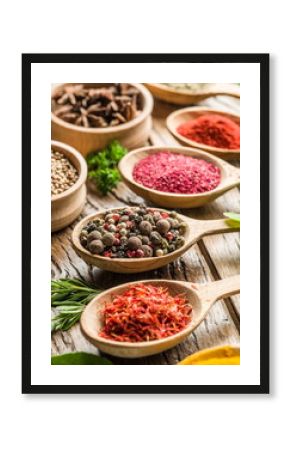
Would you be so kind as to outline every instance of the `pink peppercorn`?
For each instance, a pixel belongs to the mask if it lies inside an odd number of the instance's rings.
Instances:
[[[215,189],[221,180],[221,173],[218,167],[204,160],[195,158],[182,154],[167,152],[159,152],[148,156],[139,161],[134,167],[133,172],[133,177],[135,181],[149,188],[165,192],[189,194],[201,193]]]

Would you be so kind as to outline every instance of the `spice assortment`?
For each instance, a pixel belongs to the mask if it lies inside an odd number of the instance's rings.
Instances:
[[[113,259],[117,261],[100,260],[107,264],[103,269],[114,271],[110,267],[115,264],[130,265],[129,261],[118,261],[118,259],[132,259],[131,264],[139,267],[143,264],[149,266],[165,258],[140,261],[140,259],[162,257],[183,247],[188,248],[186,244],[189,226],[175,211],[163,211],[144,205],[112,209],[91,220],[86,219],[79,226],[76,236],[79,249],[84,248],[89,260],[93,255]],[[96,334],[109,341],[132,343],[154,341],[173,336],[186,328],[191,321],[194,311],[186,298],[184,285],[179,295],[172,295],[165,286],[138,281],[138,284],[131,284],[120,294],[112,296],[110,302],[103,304],[100,314],[102,324],[98,323]],[[55,90],[52,99],[52,111],[56,117],[70,124],[78,126],[81,133],[102,132],[89,130],[120,126],[133,120],[145,109],[140,90],[128,83],[115,83],[91,88],[83,84],[72,85],[66,84]],[[179,148],[160,150],[152,149],[152,153],[132,160],[130,176],[138,184],[153,190],[170,194],[183,194],[187,201],[190,195],[214,191],[221,183],[221,169],[213,163],[200,158],[198,154],[190,157],[186,152],[178,154]],[[101,291],[82,281],[70,278],[52,281],[51,305],[54,311],[51,320],[52,331],[66,331],[76,324],[87,306]],[[221,114],[208,113],[189,121],[187,116],[174,125],[173,130],[191,141],[214,147],[235,150],[240,149],[240,128],[237,123]],[[121,180],[118,164],[128,151],[114,136],[109,144],[91,147],[100,150],[90,153],[86,158],[89,180],[95,184],[99,198],[111,192],[109,201],[123,190],[113,191]],[[59,151],[51,150],[51,196],[67,191],[82,176],[69,159]],[[192,94],[202,91],[209,83],[160,83],[179,92],[185,91]],[[178,364],[236,364],[240,362],[220,362],[215,354],[210,360],[195,361],[194,355]],[[109,364],[97,359],[93,362],[72,362],[66,359],[52,364]],[[239,215],[232,213],[224,213],[234,228],[239,221]],[[100,201],[101,206],[113,207],[103,197]],[[185,207],[175,204],[163,207]],[[151,201],[157,206],[158,202],[152,197]],[[123,138],[117,134],[117,138],[123,143]],[[118,267],[116,272],[123,273]],[[176,252],[171,259],[176,258]]]
[[[157,152],[142,159],[134,166],[133,173],[134,180],[139,183],[148,188],[164,192],[187,194],[197,194],[215,189],[221,181],[221,173],[218,167],[204,160],[191,157],[183,154],[173,153],[169,152]]]
[[[175,211],[168,213],[144,207],[139,207],[135,208],[125,208],[115,213],[106,213],[102,218],[98,218],[87,223],[80,233],[80,244],[91,253],[110,258],[137,258],[158,257],[163,256],[176,250],[185,244],[184,234],[187,229],[187,224],[179,219]]]
[[[76,169],[65,155],[58,151],[51,150],[51,195],[56,195],[61,193],[65,191],[71,187],[75,184],[79,177],[78,173]]]
[[[185,138],[198,142],[202,144],[214,147],[235,150],[240,148],[240,126],[232,120],[224,116],[216,114],[204,114],[197,118],[186,122],[178,126],[176,131]]]
[[[184,296],[171,296],[167,288],[147,284],[140,284],[135,286],[130,287],[121,294],[115,296],[111,302],[105,306],[102,312],[104,325],[99,334],[103,338],[123,342],[139,342],[157,340],[171,336],[183,330],[190,323],[192,312],[192,307],[186,300]]]
[[[83,84],[73,85],[66,85],[61,87],[55,91],[52,97],[52,110],[56,116],[65,121],[81,127],[90,128],[99,128],[114,127],[130,121],[137,117],[142,109],[140,92],[133,86],[127,83],[117,83],[111,86],[107,84],[99,88],[86,88]]]

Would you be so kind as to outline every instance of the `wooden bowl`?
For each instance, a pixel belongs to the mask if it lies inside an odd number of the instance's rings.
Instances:
[[[228,84],[215,84],[211,83],[197,91],[193,93],[186,90],[178,90],[160,83],[145,83],[145,85],[156,98],[163,101],[173,104],[180,105],[191,105],[199,102],[211,97],[219,95],[226,95],[237,98],[240,98],[240,91],[239,87],[234,85]]]
[[[57,195],[52,195],[51,200],[51,231],[54,232],[59,230],[71,224],[80,214],[84,206],[86,199],[86,186],[85,184],[87,176],[87,163],[77,150],[65,144],[55,141],[51,141],[51,147],[53,150],[58,151],[66,156],[77,170],[79,175],[77,182],[67,190]]]
[[[228,160],[239,159],[240,155],[240,149],[227,149],[219,148],[202,144],[198,142],[188,139],[179,134],[177,131],[178,126],[186,122],[197,118],[205,114],[217,114],[228,118],[232,120],[240,126],[240,116],[232,113],[228,113],[224,111],[209,108],[197,107],[190,107],[178,110],[172,113],[167,117],[166,124],[168,129],[171,133],[181,144],[200,149],[212,154]]]
[[[159,206],[173,208],[192,208],[199,207],[214,200],[221,195],[239,184],[240,180],[240,176],[239,169],[218,158],[200,150],[187,147],[152,146],[135,150],[127,154],[119,163],[119,169],[124,181],[133,192],[149,201],[154,203]],[[179,194],[162,192],[148,188],[136,182],[133,178],[133,168],[139,161],[149,155],[162,151],[170,151],[174,153],[178,153],[205,160],[220,168],[221,172],[221,182],[216,188],[210,191],[198,194]]]
[[[52,112],[51,119],[52,139],[67,143],[75,148],[85,156],[89,153],[93,151],[102,149],[106,146],[113,140],[117,139],[121,144],[130,149],[137,147],[143,144],[147,141],[152,125],[151,113],[153,108],[153,98],[149,91],[141,84],[131,84],[141,92],[142,111],[136,118],[124,124],[116,126],[104,128],[86,128],[69,123],[59,118]],[[103,86],[103,84],[97,83],[84,83],[84,86],[93,88]],[[61,86],[57,85],[54,88],[52,93]],[[67,83],[70,85],[78,84],[80,83]]]

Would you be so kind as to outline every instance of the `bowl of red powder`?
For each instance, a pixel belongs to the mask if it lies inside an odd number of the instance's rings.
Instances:
[[[169,280],[146,280],[124,284],[105,291],[94,298],[86,308],[81,318],[81,329],[88,340],[98,347],[101,351],[114,356],[130,358],[142,357],[159,353],[175,346],[184,340],[191,332],[194,325],[195,316],[199,313],[201,306],[199,300],[193,291],[185,285]]]
[[[203,151],[186,147],[145,147],[128,153],[120,162],[119,169],[125,182],[132,191],[159,206],[175,208],[191,208],[201,206],[215,199],[228,190],[239,184],[239,170],[222,160]]]
[[[227,113],[222,111],[197,107],[190,107],[178,110],[169,115],[167,119],[167,126],[169,130],[178,141],[189,146],[202,149],[215,155],[227,159],[238,159],[240,155],[240,117],[232,113]]]

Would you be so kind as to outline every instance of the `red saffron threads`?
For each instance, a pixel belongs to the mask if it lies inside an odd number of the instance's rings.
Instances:
[[[188,139],[210,146],[234,150],[240,148],[240,126],[227,117],[216,114],[205,114],[195,119],[184,123],[177,128],[177,132]]]
[[[133,172],[133,177],[135,181],[146,187],[160,191],[165,192],[187,194],[201,193],[215,189],[221,180],[221,173],[219,168],[212,164],[204,160],[190,157],[182,154],[167,152],[159,152],[148,156],[139,161],[134,167]]]
[[[148,284],[139,284],[129,288],[120,295],[115,296],[111,303],[107,304],[102,312],[104,325],[98,336],[108,339],[123,342],[141,342],[161,339],[175,334],[182,330],[189,324],[192,313],[192,306],[181,296],[171,296],[166,288],[159,286],[155,286]]]

